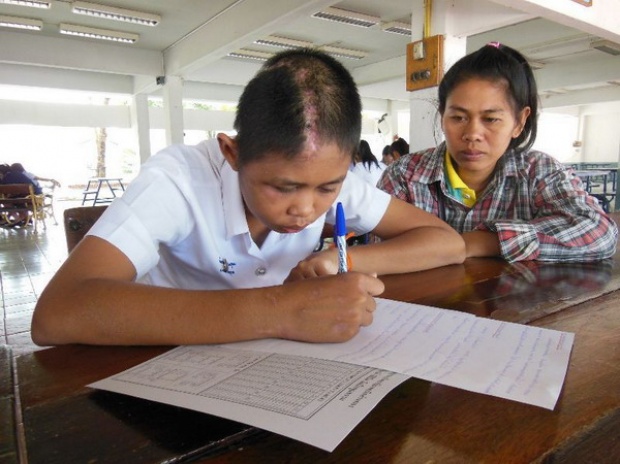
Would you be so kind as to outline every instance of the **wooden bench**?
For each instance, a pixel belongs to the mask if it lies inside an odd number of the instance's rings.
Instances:
[[[37,233],[37,228],[38,222],[43,220],[44,215],[42,210],[43,200],[42,195],[36,195],[32,184],[0,184],[0,222],[4,225],[15,225],[14,215],[25,215],[25,220],[26,224],[33,223],[34,233]]]

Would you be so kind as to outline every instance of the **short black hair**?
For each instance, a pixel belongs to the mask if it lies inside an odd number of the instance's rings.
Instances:
[[[395,151],[401,156],[408,154],[410,149],[409,144],[401,137],[400,137],[396,140],[392,142],[391,147],[392,152]]]
[[[456,86],[472,78],[505,83],[507,91],[507,95],[516,116],[526,107],[530,107],[530,114],[520,135],[510,141],[509,148],[529,149],[535,141],[537,134],[538,104],[538,92],[533,72],[526,58],[520,53],[511,47],[494,42],[484,46],[478,50],[462,58],[449,68],[440,83],[438,91],[439,105],[439,113],[443,116],[446,106],[447,98]]]
[[[335,143],[343,151],[353,156],[358,147],[361,133],[361,100],[355,83],[351,75],[341,63],[324,52],[309,47],[281,52],[269,59],[245,88],[240,98],[234,125],[241,164],[258,159],[269,153],[277,152],[291,158],[300,153],[308,142],[326,143]]]

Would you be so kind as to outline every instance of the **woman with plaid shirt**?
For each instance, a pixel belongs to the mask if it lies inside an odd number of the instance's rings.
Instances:
[[[527,260],[560,261],[595,261],[610,257],[615,253],[618,233],[617,227],[600,206],[597,200],[585,191],[582,183],[575,173],[547,154],[531,149],[537,134],[538,95],[532,70],[524,57],[514,49],[497,43],[492,43],[462,58],[448,70],[439,87],[439,112],[446,140],[437,147],[404,156],[387,168],[378,184],[380,188],[442,218],[460,233],[465,240],[468,257],[500,256],[511,262]]]

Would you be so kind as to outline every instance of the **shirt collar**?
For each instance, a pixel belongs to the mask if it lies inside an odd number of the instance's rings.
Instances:
[[[446,149],[444,160],[445,160],[445,168],[447,180],[452,188],[457,189],[467,189],[469,188],[463,181],[458,174],[455,169],[450,155]]]
[[[466,206],[471,207],[476,203],[476,192],[467,186],[457,173],[449,153],[446,149],[445,156],[445,167],[447,186],[449,190],[455,194]]]
[[[244,205],[240,189],[238,173],[225,161],[220,171],[221,175],[220,181],[221,183],[222,201],[227,239],[240,234],[249,233],[249,229],[246,218]]]

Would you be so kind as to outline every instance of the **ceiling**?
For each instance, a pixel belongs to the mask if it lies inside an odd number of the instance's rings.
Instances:
[[[71,86],[82,89],[155,93],[161,90],[155,77],[175,75],[183,79],[186,89],[205,96],[215,89],[234,100],[235,92],[226,93],[225,89],[243,86],[256,71],[262,62],[229,57],[228,53],[244,49],[271,54],[278,49],[254,43],[256,39],[275,36],[307,42],[318,47],[337,47],[366,52],[362,59],[340,59],[352,72],[364,97],[408,101],[404,78],[406,44],[412,40],[407,36],[384,32],[380,25],[393,21],[411,24],[413,0],[347,0],[339,2],[324,0],[147,0],[102,0],[106,5],[158,14],[162,21],[155,27],[151,27],[74,14],[71,1],[53,1],[50,10],[0,3],[0,15],[33,18],[43,21],[42,31],[25,31],[0,27],[0,84],[52,86]],[[473,50],[490,41],[499,41],[518,48],[533,62],[544,66],[536,72],[542,96],[568,102],[601,98],[620,100],[620,58],[591,48],[590,44],[601,37],[528,14],[520,14],[518,23],[468,35],[467,48]],[[62,35],[58,32],[61,22],[139,34],[135,44],[120,44],[92,39]],[[332,6],[380,18],[380,24],[369,29],[313,18],[312,14]],[[486,0],[466,0],[493,9],[508,8]]]

